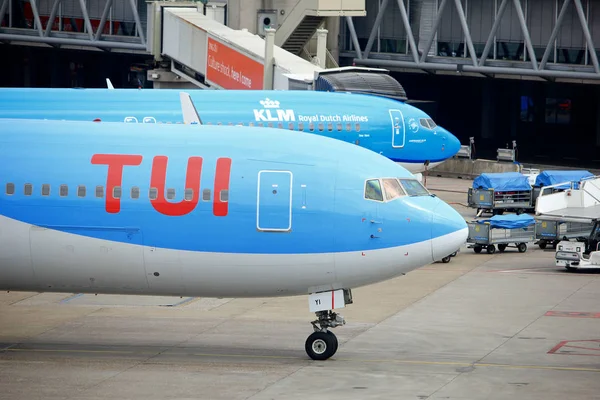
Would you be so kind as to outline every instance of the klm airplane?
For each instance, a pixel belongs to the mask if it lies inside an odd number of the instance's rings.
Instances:
[[[411,172],[418,173],[435,166],[455,155],[460,150],[460,142],[454,135],[438,125],[423,111],[405,103],[373,95],[308,91],[279,91],[191,90],[191,96],[202,117],[202,123],[208,125],[235,125],[277,128],[305,132],[333,138],[358,145],[376,152],[400,164]],[[113,122],[175,124],[184,122],[179,101],[179,90],[91,89],[38,89],[6,88],[0,90],[0,118],[16,118]]]
[[[318,135],[261,127],[139,124],[70,121],[12,120],[0,120],[0,290],[146,295],[238,297],[308,295],[309,308],[318,318],[312,322],[314,331],[305,342],[305,351],[314,360],[326,360],[336,353],[339,341],[329,330],[346,322],[335,310],[352,303],[351,289],[399,276],[453,253],[467,240],[467,228],[464,219],[447,204],[431,194],[408,171],[388,159],[364,148]]]

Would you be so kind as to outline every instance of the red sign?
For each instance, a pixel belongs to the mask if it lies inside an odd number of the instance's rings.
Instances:
[[[217,41],[209,37],[208,41],[207,60],[206,79],[218,85],[224,89],[259,90],[263,90],[263,83],[264,65],[242,54],[236,50]]]

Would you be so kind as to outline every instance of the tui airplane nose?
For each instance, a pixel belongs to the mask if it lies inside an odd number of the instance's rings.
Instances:
[[[433,209],[432,224],[432,239],[431,243],[432,249],[432,256],[434,261],[439,261],[457,251],[466,242],[468,234],[468,227],[465,220],[456,210],[446,203],[439,199],[439,204]]]

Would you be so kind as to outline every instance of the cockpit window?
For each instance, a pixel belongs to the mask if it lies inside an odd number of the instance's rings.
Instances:
[[[426,127],[424,128],[429,128],[428,120],[426,119],[420,119],[420,122],[421,126]]]
[[[428,119],[429,127],[432,129],[436,127],[437,127],[437,125],[432,119]]]
[[[426,188],[418,181],[414,179],[399,179],[404,189],[409,196],[429,196],[430,194]]]
[[[385,191],[385,195],[386,201],[390,201],[405,195],[407,195],[400,184],[397,179],[393,178],[394,179],[383,179],[383,184]]]
[[[365,199],[367,199],[379,201],[383,201],[383,198],[380,181],[377,179],[371,179],[367,181],[365,187]]]

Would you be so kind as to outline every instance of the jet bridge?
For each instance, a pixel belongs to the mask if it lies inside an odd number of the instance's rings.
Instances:
[[[196,6],[170,6],[167,2],[155,4],[148,14],[148,50],[169,69],[166,74],[155,71],[149,71],[149,79],[159,83],[162,75],[168,79],[169,73],[203,88],[222,89],[245,89],[249,90],[268,89],[286,90],[295,89],[310,90],[316,73],[325,69],[283,49],[274,45],[275,31],[270,31],[264,39],[245,30],[234,30],[216,20],[204,15]]]

